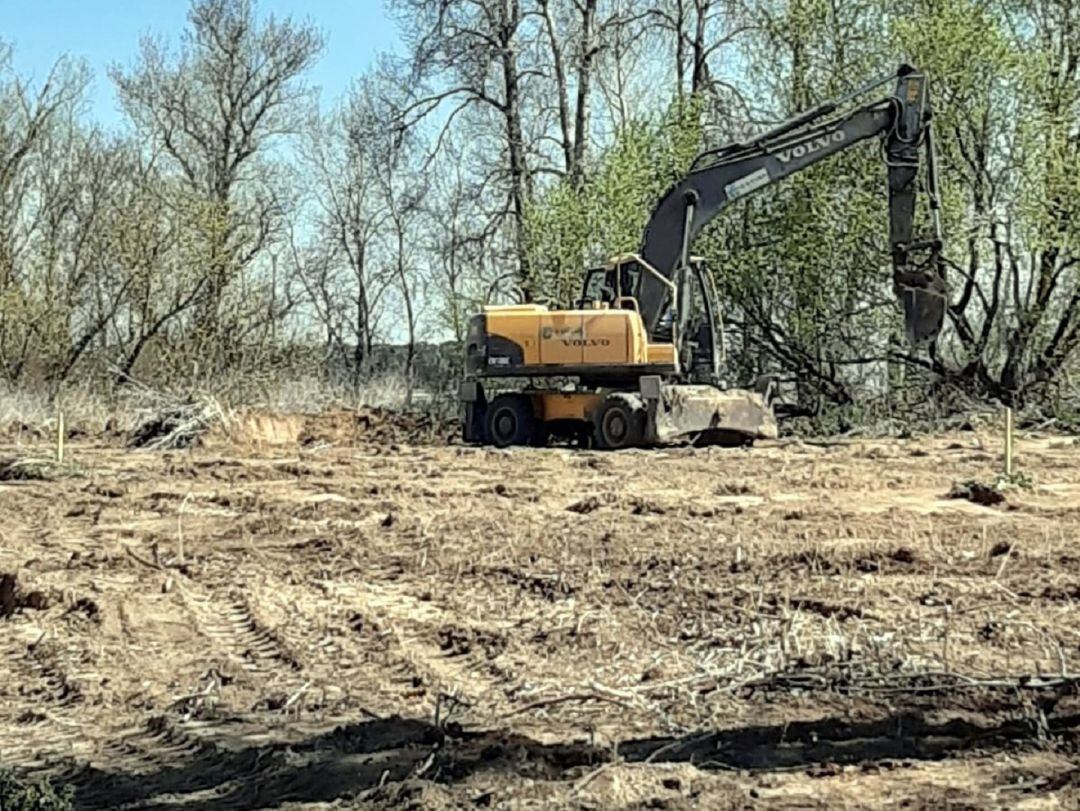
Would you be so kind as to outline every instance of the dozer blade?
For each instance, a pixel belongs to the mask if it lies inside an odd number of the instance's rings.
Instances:
[[[661,400],[656,406],[654,424],[656,441],[663,443],[686,438],[694,439],[699,444],[713,444],[734,445],[748,444],[754,440],[776,438],[778,434],[775,416],[763,397],[759,393],[738,389],[723,390],[709,385],[664,385],[661,390]]]

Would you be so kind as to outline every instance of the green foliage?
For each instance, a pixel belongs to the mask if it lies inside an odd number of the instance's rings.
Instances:
[[[598,159],[584,184],[576,188],[566,179],[545,190],[526,212],[526,223],[535,287],[548,300],[566,304],[578,295],[584,270],[618,253],[633,252],[639,247],[642,232],[653,205],[685,171],[702,146],[700,99],[674,103],[659,122],[636,121],[625,127],[612,147]]]
[[[995,484],[996,489],[1003,491],[1015,489],[1031,490],[1035,488],[1036,482],[1030,475],[1019,471],[1014,471],[1011,475],[1003,472],[998,474]]]
[[[826,402],[850,403],[858,386],[885,386],[882,360],[898,329],[890,288],[885,170],[872,142],[824,162],[735,206],[715,222],[696,249],[711,263],[727,313],[730,378],[745,381],[764,373],[780,373],[780,379],[794,384],[799,407],[806,413],[819,413]],[[749,62],[755,66],[748,90],[770,100],[776,120],[848,91],[865,79],[894,68],[896,61],[880,43],[880,2],[840,4],[810,1],[784,4],[778,16],[761,11],[762,34],[747,46]]]
[[[58,790],[47,778],[20,778],[7,769],[0,769],[0,811],[70,811],[75,790],[68,784]]]

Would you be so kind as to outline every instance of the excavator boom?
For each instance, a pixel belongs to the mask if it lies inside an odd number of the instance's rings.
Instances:
[[[934,338],[942,325],[945,306],[944,283],[940,260],[941,238],[938,232],[926,243],[913,243],[914,221],[920,146],[928,152],[928,193],[936,230],[938,201],[926,77],[905,65],[897,73],[896,94],[841,116],[820,120],[837,109],[837,103],[828,103],[799,116],[748,143],[736,144],[704,154],[684,177],[657,204],[647,225],[640,254],[664,278],[673,280],[684,261],[685,252],[704,227],[733,202],[780,181],[865,140],[881,135],[888,178],[890,235],[896,292],[904,305],[906,330],[909,340],[918,345]],[[671,303],[670,288],[660,277],[644,275],[636,298],[648,333],[655,334]],[[922,248],[931,252],[926,268],[913,266],[912,259]]]

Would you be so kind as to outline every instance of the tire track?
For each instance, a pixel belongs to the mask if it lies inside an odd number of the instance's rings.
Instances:
[[[109,759],[53,773],[54,778],[75,787],[74,807],[80,811],[188,807],[220,810],[270,808],[290,802],[328,802],[359,793],[383,781],[403,779],[426,758],[443,737],[426,723],[397,718],[352,725],[326,724],[290,731],[252,717],[231,720],[226,724],[213,723],[175,724],[161,716],[125,733],[104,753]]]
[[[295,673],[303,669],[302,664],[284,644],[279,635],[258,621],[252,613],[245,598],[232,596],[226,601],[220,602],[210,595],[193,594],[189,588],[184,592],[200,630],[231,657],[238,660],[242,669],[252,674],[266,674],[275,670],[287,670]]]
[[[111,768],[118,768],[127,772],[137,772],[149,770],[192,757],[206,744],[179,728],[163,715],[150,718],[143,726],[120,731],[102,748],[101,759]]]
[[[66,774],[62,779],[75,788],[75,807],[81,811],[130,807],[142,808],[155,796],[164,794],[184,796],[185,800],[212,800],[206,793],[213,795],[229,780],[227,753],[212,742],[204,740],[175,724],[164,716],[155,716],[140,726],[118,731],[112,740],[103,747],[99,757]],[[209,807],[222,807],[215,803]]]
[[[397,681],[402,688],[392,692],[393,699],[412,711],[418,698],[434,706],[442,694],[458,695],[469,705],[490,705],[498,702],[501,691],[497,684],[505,678],[494,661],[501,652],[502,633],[508,623],[494,621],[488,625],[475,625],[431,602],[412,595],[406,587],[383,585],[368,582],[363,584],[333,584],[333,594],[348,605],[358,620],[382,630],[385,681]]]
[[[21,734],[5,736],[0,743],[0,764],[24,769],[40,769],[59,758],[69,757],[87,740],[74,716],[83,700],[81,691],[49,654],[40,642],[28,645],[8,640],[0,646],[0,666],[6,672],[7,684],[0,688],[0,703],[11,724]]]

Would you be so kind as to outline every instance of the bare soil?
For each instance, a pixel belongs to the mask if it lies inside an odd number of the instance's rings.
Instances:
[[[1016,463],[1032,484],[1008,489],[1001,504],[953,497],[958,482],[993,482],[1000,463],[997,439],[979,433],[895,441],[775,442],[738,450],[685,448],[607,453],[562,448],[503,451],[443,445],[437,425],[383,429],[340,414],[323,419],[258,416],[192,450],[163,453],[124,450],[121,441],[75,440],[66,465],[48,477],[0,481],[0,674],[0,764],[72,783],[79,809],[434,808],[1080,808],[1080,544],[1080,446],[1070,437],[1023,436]],[[42,456],[47,446],[6,444],[0,459]]]

